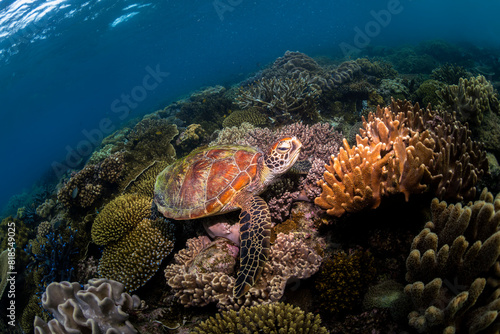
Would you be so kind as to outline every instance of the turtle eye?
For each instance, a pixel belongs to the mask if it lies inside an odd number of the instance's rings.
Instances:
[[[281,154],[286,154],[284,153],[288,152],[291,147],[291,146],[290,142],[286,141],[284,142],[282,142],[277,148],[277,152]]]

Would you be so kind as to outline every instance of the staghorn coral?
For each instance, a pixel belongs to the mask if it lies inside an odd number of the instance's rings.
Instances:
[[[115,281],[102,279],[92,279],[82,289],[80,283],[76,282],[71,283],[66,281],[60,283],[56,282],[51,283],[42,297],[42,306],[52,313],[55,318],[47,323],[37,316],[34,322],[35,334],[56,333],[104,333],[108,334],[117,333],[138,333],[128,319],[127,312],[138,308],[141,300],[135,295],[131,296],[124,291],[124,286],[120,283]]]
[[[123,173],[125,157],[123,153],[116,153],[108,157],[97,165],[87,165],[77,173],[72,175],[69,181],[60,188],[57,196],[59,201],[69,208],[87,208],[93,205],[96,200],[101,197],[108,187],[118,182]]]
[[[317,110],[316,101],[321,92],[319,86],[308,83],[305,79],[281,78],[271,78],[258,81],[246,88],[241,88],[237,100],[239,107],[245,109],[255,107],[273,120],[279,123],[289,123],[292,119],[297,117],[314,120],[317,116]]]
[[[173,242],[174,238],[170,231],[170,225],[160,218],[156,220],[144,219],[128,233],[116,242],[107,246],[104,251],[99,263],[98,272],[100,277],[116,280],[124,284],[126,291],[133,291],[144,285],[155,273],[159,268],[163,259],[170,253],[173,248]]]
[[[487,113],[500,114],[500,103],[498,99],[498,94],[496,94],[491,83],[483,76],[482,75],[474,77],[467,79],[460,78],[458,85],[449,85],[436,93],[441,101],[441,107],[446,110],[451,111],[456,111],[458,115],[459,120],[463,122],[468,122],[471,124],[480,124]]]
[[[151,208],[152,200],[135,194],[126,194],[120,196],[109,202],[97,216],[92,226],[91,235],[94,242],[99,245],[107,245],[120,239],[132,229],[138,225],[143,219],[151,216]]]
[[[251,107],[244,110],[236,110],[231,112],[224,120],[222,124],[224,128],[235,126],[240,126],[244,121],[258,127],[266,125],[268,121],[267,117],[259,111],[259,109],[255,107]]]
[[[358,249],[347,253],[343,251],[339,251],[333,254],[332,257],[325,260],[315,280],[315,286],[319,294],[319,305],[325,311],[331,314],[341,314],[349,311],[353,309],[362,301],[363,295],[368,286],[375,277],[376,270],[373,265],[374,259],[370,252],[364,251]]]
[[[212,317],[201,323],[194,328],[193,333],[205,334],[212,333],[243,333],[247,334],[256,333],[302,333],[325,334],[329,332],[326,328],[321,326],[321,319],[319,315],[315,315],[311,313],[306,313],[298,307],[283,303],[272,303],[272,304],[252,306],[243,308],[238,312],[232,310],[223,312]]]
[[[420,109],[418,104],[393,100],[390,106],[383,109],[379,107],[375,113],[370,113],[363,121],[363,127],[356,139],[358,145],[351,148],[346,140],[337,157],[333,156],[324,175],[324,179],[318,182],[324,191],[315,200],[316,204],[327,210],[329,214],[340,216],[346,212],[354,212],[369,208],[376,208],[380,203],[382,196],[403,192],[407,201],[410,195],[430,190],[441,199],[455,199],[460,200],[474,198],[477,180],[488,170],[486,155],[479,143],[472,141],[470,132],[467,127],[458,122],[453,114],[428,109]]]
[[[500,239],[499,223],[500,219],[500,195],[494,197],[484,189],[479,200],[464,206],[460,204],[450,204],[434,199],[431,204],[432,219],[414,239],[407,260],[407,271],[406,278],[409,283],[405,288],[405,292],[411,297],[414,310],[408,316],[409,324],[420,332],[433,333],[454,333],[458,331],[472,333],[483,331],[496,333],[500,327],[500,322],[497,316],[500,309],[500,301],[497,286],[499,269]]]
[[[210,303],[217,303],[217,308],[238,310],[243,306],[248,306],[277,301],[282,297],[287,283],[291,279],[295,280],[307,278],[314,274],[321,264],[322,258],[317,252],[318,245],[321,241],[307,233],[301,232],[286,234],[280,233],[271,247],[269,256],[261,275],[254,286],[243,296],[238,299],[234,299],[232,290],[236,279],[225,271],[221,272],[219,267],[213,268],[211,272],[205,272],[189,273],[193,260],[208,245],[205,238],[190,239],[187,243],[188,248],[180,251],[175,257],[175,263],[165,268],[165,275],[168,285],[172,287],[180,303],[186,306],[204,306]]]

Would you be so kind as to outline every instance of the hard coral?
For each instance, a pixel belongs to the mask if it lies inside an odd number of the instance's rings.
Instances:
[[[237,99],[239,106],[243,109],[255,107],[279,124],[288,123],[295,118],[315,119],[317,116],[317,110],[316,101],[321,91],[318,85],[310,84],[305,79],[282,78],[284,79],[271,78],[258,81],[246,88],[242,88]]]
[[[54,318],[47,323],[36,316],[34,323],[35,334],[56,333],[94,333],[98,334],[127,333],[138,333],[129,321],[127,311],[135,309],[140,305],[140,299],[136,296],[131,296],[124,292],[124,286],[116,281],[101,279],[89,281],[82,289],[78,282],[71,283],[66,281],[60,283],[54,282],[49,285],[42,297],[42,305],[53,314]]]
[[[322,258],[317,252],[317,245],[319,241],[303,233],[292,233],[286,234],[279,234],[275,242],[271,247],[269,259],[266,263],[261,275],[254,286],[243,296],[238,299],[233,298],[233,288],[236,280],[234,276],[227,274],[226,270],[222,271],[220,266],[214,267],[210,273],[205,267],[204,272],[190,272],[193,261],[207,246],[206,239],[202,238],[188,240],[188,248],[175,255],[175,263],[165,268],[165,275],[168,284],[173,288],[180,303],[186,306],[204,306],[214,302],[222,309],[232,309],[237,310],[244,306],[249,306],[269,302],[278,301],[283,295],[288,279],[301,279],[308,278],[317,271],[321,263]]]
[[[257,107],[252,107],[247,109],[241,110],[236,110],[231,112],[224,120],[222,124],[224,128],[235,126],[240,126],[243,122],[247,122],[255,126],[265,126],[268,122],[268,118],[262,113],[261,113]]]
[[[319,315],[315,315],[311,313],[306,313],[299,308],[289,304],[279,303],[273,303],[271,304],[261,305],[242,308],[238,313],[232,310],[223,312],[201,323],[194,329],[193,333],[243,333],[247,334],[256,333],[298,333],[325,334],[329,332],[326,328],[321,326],[321,319]]]
[[[170,161],[159,161],[157,160],[149,165],[135,176],[124,188],[123,192],[130,194],[137,194],[137,195],[148,199],[152,199],[154,194],[154,187],[156,180],[157,175],[171,163]]]
[[[97,216],[92,226],[91,235],[94,242],[99,245],[106,245],[120,239],[132,229],[138,225],[143,219],[151,216],[151,199],[139,196],[135,194],[126,194],[116,198],[107,204]]]
[[[123,153],[117,153],[107,157],[107,158],[101,162],[95,165],[88,165],[72,176],[68,182],[62,186],[58,193],[58,198],[66,207],[75,208],[73,207],[87,208],[93,205],[96,200],[113,184],[118,182],[123,173],[124,165],[124,157]]]
[[[144,285],[155,273],[159,268],[163,259],[170,253],[173,248],[173,242],[174,238],[170,231],[170,226],[162,219],[152,221],[148,219],[143,219],[138,225],[116,242],[107,246],[104,251],[99,263],[98,272],[100,277],[116,280],[124,284],[126,291],[133,291]]]
[[[323,179],[318,182],[324,190],[314,201],[332,215],[340,216],[345,212],[356,212],[368,207],[375,208],[380,204],[381,197],[388,194],[403,193],[408,202],[410,194],[431,190],[442,199],[470,199],[474,197],[478,178],[488,170],[486,152],[482,150],[482,144],[472,141],[469,129],[456,120],[454,114],[426,109],[420,109],[418,103],[414,105],[408,102],[393,101],[390,107],[382,109],[378,107],[376,112],[369,114],[367,120],[363,118],[363,127],[360,131],[361,136],[356,136],[357,146],[352,148],[344,141],[345,149],[341,150],[338,156],[332,158]]]
[[[407,261],[407,271],[406,278],[409,283],[404,290],[411,297],[414,310],[408,316],[409,324],[420,332],[433,333],[454,333],[459,330],[474,333],[485,330],[489,332],[497,332],[500,327],[498,313],[500,302],[498,290],[500,274],[498,258],[500,254],[500,230],[498,232],[500,212],[500,195],[494,197],[484,189],[479,200],[466,206],[449,204],[434,199],[431,205],[432,219],[414,239]]]
[[[319,293],[319,305],[325,311],[332,314],[342,314],[353,309],[361,303],[363,295],[369,284],[375,277],[376,270],[373,266],[373,256],[367,251],[355,250],[348,253],[341,251],[337,252],[323,263],[320,271],[316,277],[315,286]]]

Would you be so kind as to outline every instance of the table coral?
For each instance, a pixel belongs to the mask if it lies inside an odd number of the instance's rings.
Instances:
[[[321,326],[321,319],[319,315],[315,315],[311,313],[306,313],[298,307],[283,303],[272,303],[272,304],[252,306],[243,308],[238,312],[232,310],[223,312],[212,317],[195,327],[193,333],[205,334],[212,333],[243,333],[247,334],[256,333],[298,333],[325,334],[329,332],[326,328]]]
[[[94,242],[99,245],[106,245],[115,242],[121,238],[132,229],[138,225],[143,219],[151,216],[151,208],[152,200],[135,194],[126,194],[120,196],[109,202],[97,216],[92,226],[91,235]]]
[[[138,308],[141,300],[135,295],[131,296],[125,292],[123,285],[115,281],[102,279],[88,281],[82,290],[80,283],[76,282],[71,283],[66,281],[60,283],[56,282],[51,283],[42,297],[42,306],[53,314],[54,319],[46,323],[37,316],[34,322],[35,334],[56,333],[109,333],[138,333],[128,319],[128,311]]]
[[[464,206],[460,204],[450,204],[434,199],[431,205],[432,219],[414,239],[407,261],[407,271],[406,278],[409,283],[404,290],[412,299],[414,311],[409,314],[409,324],[420,332],[433,333],[454,333],[458,330],[470,333],[476,333],[483,330],[495,333],[500,327],[500,322],[497,317],[500,303],[498,289],[500,244],[500,231],[498,231],[500,219],[500,194],[494,197],[484,189],[479,200]]]
[[[288,234],[279,234],[275,242],[271,247],[269,256],[261,275],[254,286],[243,296],[237,299],[233,298],[233,288],[236,280],[234,276],[228,274],[224,271],[220,271],[220,267],[213,268],[211,272],[190,272],[193,261],[207,246],[207,241],[203,238],[189,239],[186,248],[175,255],[175,263],[165,268],[165,275],[168,285],[172,287],[180,303],[186,306],[204,306],[210,303],[217,303],[218,308],[239,310],[242,306],[248,306],[277,301],[282,297],[287,283],[291,279],[302,279],[307,278],[314,274],[319,268],[322,258],[317,252],[318,241],[309,234],[292,232]]]
[[[363,127],[360,131],[360,136],[356,137],[357,145],[351,148],[344,139],[344,147],[337,156],[332,156],[330,164],[326,168],[323,179],[318,181],[324,192],[315,199],[315,203],[326,210],[329,214],[340,216],[346,212],[355,212],[368,208],[376,208],[384,195],[403,193],[407,202],[410,195],[430,190],[442,199],[455,199],[460,200],[474,198],[476,190],[475,186],[478,180],[488,169],[486,154],[480,143],[472,141],[470,132],[467,127],[456,120],[455,115],[442,111],[434,111],[429,108],[420,109],[418,104],[393,100],[390,106],[386,108],[378,107],[376,112],[368,115],[367,119],[363,118]]]
[[[154,221],[148,219],[144,219],[136,226],[116,242],[107,246],[104,251],[99,263],[98,272],[100,277],[116,280],[124,284],[126,291],[133,291],[144,285],[156,272],[159,268],[163,259],[170,253],[173,248],[173,242],[174,238],[170,231],[170,225],[160,218]]]

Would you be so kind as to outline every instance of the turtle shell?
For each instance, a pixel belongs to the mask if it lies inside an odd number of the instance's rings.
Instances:
[[[259,184],[261,168],[263,161],[263,153],[259,149],[245,146],[218,146],[198,150],[166,167],[157,177],[155,187],[155,202],[159,211],[166,217],[176,219],[193,219],[233,211],[239,207],[233,202],[234,197],[244,189],[248,190],[262,188],[251,186]]]

